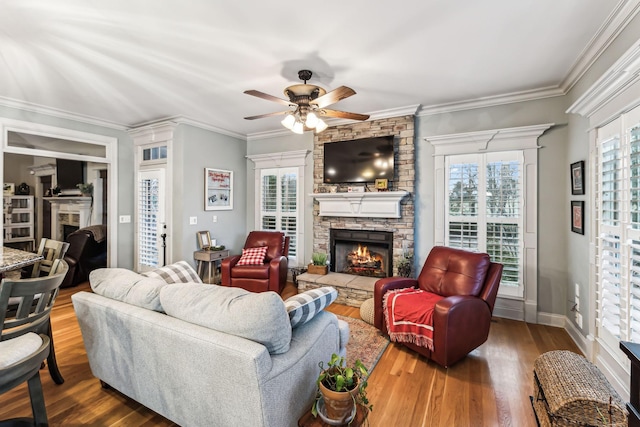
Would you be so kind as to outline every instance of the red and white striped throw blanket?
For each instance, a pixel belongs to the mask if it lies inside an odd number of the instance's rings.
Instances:
[[[436,303],[445,297],[419,289],[409,288],[387,291],[383,299],[386,324],[390,339],[397,342],[410,342],[433,351],[433,314]]]

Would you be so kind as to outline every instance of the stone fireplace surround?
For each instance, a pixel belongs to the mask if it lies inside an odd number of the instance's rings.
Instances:
[[[325,143],[371,137],[394,135],[396,147],[394,161],[395,165],[394,180],[389,183],[389,191],[406,191],[410,194],[403,198],[400,204],[401,218],[382,218],[319,216],[319,203],[314,201],[313,226],[314,231],[313,252],[330,253],[329,233],[331,228],[337,229],[383,231],[393,232],[393,274],[397,276],[397,264],[406,251],[414,252],[414,216],[415,166],[414,115],[400,117],[380,119],[332,127],[315,136],[313,156],[314,166],[314,193],[329,193],[332,185],[323,184],[323,147]],[[310,275],[306,274],[298,276],[298,283],[301,290],[333,285],[339,292],[338,303],[359,307],[364,300],[373,297],[373,284],[378,279],[337,273],[331,273],[325,276]],[[347,184],[338,186],[337,192],[347,192]],[[369,190],[375,191],[371,184]]]

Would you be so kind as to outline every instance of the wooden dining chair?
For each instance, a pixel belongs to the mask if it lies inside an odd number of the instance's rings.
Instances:
[[[27,277],[38,277],[45,276],[50,274],[52,265],[55,260],[62,260],[69,247],[69,243],[54,240],[46,238],[42,238],[38,249],[37,254],[43,257],[43,259],[35,263],[29,276]]]
[[[23,279],[3,279],[0,283],[0,341],[9,340],[30,332],[46,335],[50,341],[50,349],[47,361],[49,372],[55,383],[60,384],[64,383],[64,379],[59,371],[55,355],[53,335],[51,330],[50,313],[64,278],[68,270],[68,265],[64,260],[58,259],[53,262],[48,276]]]

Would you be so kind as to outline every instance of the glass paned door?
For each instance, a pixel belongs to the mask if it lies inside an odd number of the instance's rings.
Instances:
[[[153,170],[144,170],[139,172],[138,187],[137,249],[137,271],[147,271],[164,265],[164,250],[161,236],[165,231],[165,169],[155,169]]]

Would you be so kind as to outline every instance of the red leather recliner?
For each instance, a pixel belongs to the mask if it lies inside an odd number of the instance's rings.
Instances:
[[[288,254],[290,238],[281,232],[259,231],[251,231],[244,244],[244,249],[255,247],[266,246],[268,247],[263,265],[236,265],[242,255],[231,256],[222,260],[221,265],[222,285],[242,288],[252,292],[276,291],[279,295],[286,284],[288,265]]]
[[[386,335],[388,334],[384,313],[383,298],[385,293],[390,290],[410,287],[417,288],[445,297],[436,303],[433,315],[433,350],[407,342],[401,343],[444,367],[450,366],[463,358],[470,352],[485,342],[488,337],[492,314],[504,265],[491,262],[488,254],[471,252],[447,247],[433,247],[417,279],[394,277],[381,279],[376,282],[374,292],[374,325]]]

